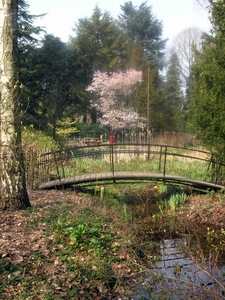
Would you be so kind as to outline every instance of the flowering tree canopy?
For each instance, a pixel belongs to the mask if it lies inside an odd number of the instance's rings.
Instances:
[[[125,128],[129,129],[137,127],[144,127],[144,118],[141,118],[136,111],[132,108],[128,106],[129,102],[129,96],[134,92],[137,87],[137,84],[142,81],[142,72],[134,70],[129,70],[125,72],[114,72],[109,74],[104,72],[96,71],[94,75],[92,83],[87,87],[87,91],[98,96],[97,100],[92,99],[91,103],[97,110],[101,115],[100,121],[102,125],[109,126],[112,131],[120,129]]]

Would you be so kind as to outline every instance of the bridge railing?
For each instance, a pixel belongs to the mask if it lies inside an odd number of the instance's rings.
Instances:
[[[202,150],[190,148],[186,148],[175,146],[171,146],[156,144],[140,144],[124,143],[122,144],[112,144],[84,145],[63,149],[59,151],[50,152],[41,154],[39,158],[39,182],[41,182],[84,174],[88,171],[77,168],[81,160],[84,162],[90,160],[99,162],[104,160],[104,167],[108,168],[108,171],[113,173],[121,170],[121,166],[126,162],[127,171],[147,171],[163,173],[164,176],[173,172],[173,174],[222,184],[225,177],[225,165],[214,160],[210,152]],[[88,173],[100,173],[104,171],[100,168],[100,163],[97,163],[94,170],[94,164]],[[68,175],[66,171],[68,167],[72,168],[75,173]],[[189,171],[184,169],[184,165],[188,165]],[[146,162],[142,168],[141,160]],[[136,160],[136,164],[132,163]]]

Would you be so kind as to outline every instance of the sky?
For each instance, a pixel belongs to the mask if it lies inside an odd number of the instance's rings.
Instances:
[[[64,42],[68,42],[70,36],[74,36],[75,34],[72,29],[79,19],[91,16],[96,5],[100,8],[102,12],[108,11],[115,19],[121,12],[121,8],[119,7],[130,0],[26,0],[30,7],[29,8],[30,13],[36,15],[46,13],[48,14],[44,17],[36,21],[34,25],[44,26],[47,33],[60,38]],[[207,12],[197,5],[197,0],[148,0],[147,5],[152,6],[152,13],[157,19],[163,23],[163,38],[168,38],[170,43],[177,34],[190,27],[196,26],[204,31],[209,31],[210,27],[210,21],[209,23]],[[133,5],[138,7],[142,3],[146,0],[132,0]]]

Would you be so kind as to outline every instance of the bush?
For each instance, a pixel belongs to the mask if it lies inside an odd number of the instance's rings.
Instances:
[[[80,129],[79,135],[81,138],[86,137],[98,137],[98,138],[102,135],[106,134],[108,135],[109,133],[107,129],[99,124],[100,123],[95,123],[97,124],[84,124]]]

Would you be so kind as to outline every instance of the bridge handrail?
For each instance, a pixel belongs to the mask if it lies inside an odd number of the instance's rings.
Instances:
[[[114,154],[121,153],[133,153],[144,154],[147,152],[148,157],[150,160],[150,155],[160,155],[159,162],[159,170],[163,169],[163,173],[165,177],[166,171],[166,164],[168,156],[174,156],[181,157],[203,161],[208,162],[208,171],[210,167],[215,170],[225,166],[225,163],[217,162],[213,159],[213,154],[206,150],[176,146],[162,144],[136,143],[125,143],[111,144],[105,143],[107,144],[89,145],[80,145],[70,148],[65,148],[50,152],[42,153],[40,156],[41,159],[39,165],[44,164],[51,161],[55,162],[57,169],[57,173],[60,178],[57,163],[57,161],[62,161],[63,154],[66,154],[64,159],[68,159],[95,155],[99,153],[94,151],[101,149],[100,154],[110,154],[110,160],[111,170],[114,174]],[[209,157],[201,157],[192,155],[186,153],[189,151],[205,155]],[[85,153],[73,153],[77,150],[89,150]],[[181,150],[187,152],[185,153],[173,152],[173,150],[177,150]],[[50,159],[48,158],[43,160],[46,155],[52,158]],[[59,157],[56,156],[59,154]],[[59,167],[63,167],[62,165]]]
[[[126,146],[133,146],[152,147],[158,147],[156,146],[163,147],[172,148],[177,149],[194,151],[207,154],[211,154],[212,153],[206,150],[202,150],[194,148],[190,148],[179,146],[174,146],[162,144],[158,144],[142,143],[116,143],[112,144],[106,143],[101,143],[103,144],[95,145],[81,145],[69,148],[62,148],[57,150],[41,153],[41,156],[43,156],[56,153],[72,151],[72,150],[81,149],[96,148],[107,147]]]

